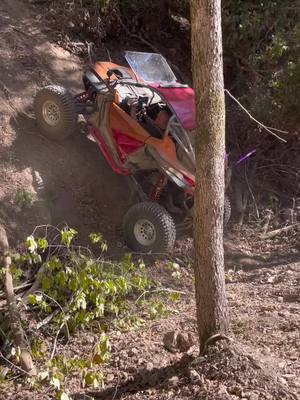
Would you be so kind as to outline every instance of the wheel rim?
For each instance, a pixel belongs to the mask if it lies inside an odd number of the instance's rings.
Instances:
[[[43,104],[42,111],[43,117],[46,123],[51,126],[56,126],[60,120],[61,115],[60,112],[58,105],[54,101],[48,100]]]
[[[146,246],[148,246],[153,245],[156,239],[156,230],[153,224],[148,220],[144,219],[140,219],[135,223],[134,228],[134,234],[136,239],[141,245]]]

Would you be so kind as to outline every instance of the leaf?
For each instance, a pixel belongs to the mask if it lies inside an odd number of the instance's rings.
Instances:
[[[60,380],[56,377],[52,377],[50,381],[50,384],[54,387],[59,390],[61,386],[61,384]]]
[[[91,233],[89,236],[90,241],[94,244],[100,243],[101,242],[103,238],[102,234],[98,233]]]
[[[64,392],[59,392],[61,393],[58,393],[57,397],[56,395],[57,400],[71,400],[71,398]]]
[[[87,305],[86,301],[86,297],[85,293],[81,292],[83,293],[80,293],[77,297],[75,301],[76,307],[78,309],[86,310]]]
[[[127,280],[123,277],[121,277],[117,279],[117,283],[120,289],[125,293],[129,292],[128,291],[128,285]]]
[[[42,258],[41,258],[40,254],[35,253],[35,255],[34,253],[31,257],[33,263],[37,264],[42,262]]]
[[[35,254],[38,248],[38,245],[33,236],[34,235],[31,235],[27,237],[26,242],[26,246],[27,248],[31,254]]]
[[[73,240],[77,234],[77,232],[75,229],[71,228],[63,228],[65,229],[61,230],[61,240],[62,244],[63,244],[68,248],[69,248]]]
[[[104,361],[103,357],[99,354],[95,354],[93,358],[93,364],[96,365],[100,365],[104,363]]]
[[[101,243],[100,249],[101,247],[102,252],[106,252],[108,250],[108,246],[106,242],[102,242],[104,243]]]
[[[43,274],[40,278],[42,289],[46,291],[50,289],[53,283],[53,279],[51,277],[44,275]]]
[[[96,344],[94,352],[93,363],[96,364],[101,364],[107,361],[108,358],[110,353],[111,347],[110,343],[109,338],[105,333],[101,334],[99,342]]]
[[[37,241],[38,248],[43,251],[45,251],[48,247],[48,242],[46,238],[38,238]]]
[[[38,374],[38,378],[42,381],[48,378],[49,376],[49,371],[45,370],[46,371],[40,371]]]
[[[181,294],[179,293],[171,293],[169,297],[171,301],[176,302],[180,300],[181,298]]]
[[[60,287],[64,287],[66,283],[66,273],[64,271],[60,271],[56,274],[55,279],[55,283]]]
[[[29,294],[28,296],[28,300],[29,304],[34,305],[38,304],[42,302],[43,298],[42,294]]]
[[[100,373],[88,372],[85,377],[85,384],[89,386],[91,386],[95,389],[97,389],[103,386],[103,377],[102,373]]]
[[[175,272],[171,272],[173,273],[171,274],[173,278],[177,279],[181,278],[182,275],[180,271],[173,271]]]

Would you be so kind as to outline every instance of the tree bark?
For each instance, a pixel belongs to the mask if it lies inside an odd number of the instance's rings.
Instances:
[[[32,376],[36,375],[36,369],[33,363],[31,355],[29,351],[24,332],[22,327],[21,320],[15,297],[14,292],[12,275],[10,271],[11,261],[10,257],[5,254],[9,250],[9,246],[5,229],[0,225],[0,257],[1,267],[3,264],[5,269],[5,273],[4,288],[6,297],[9,316],[9,321],[12,332],[14,344],[17,349],[20,349],[20,364],[22,369],[27,375]]]
[[[223,233],[224,184],[225,128],[225,112],[221,17],[221,0],[192,0],[191,5],[193,83],[196,95],[196,105],[197,123],[195,148],[196,152],[196,183],[194,217],[194,230],[195,260],[194,264],[198,328],[200,343],[200,352],[205,347],[205,343],[212,335],[226,331],[228,324],[228,316],[225,292]]]

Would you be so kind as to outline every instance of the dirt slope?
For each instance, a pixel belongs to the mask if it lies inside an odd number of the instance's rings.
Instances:
[[[78,132],[70,139],[61,143],[52,143],[41,136],[36,127],[32,112],[32,102],[38,87],[51,83],[63,84],[74,92],[81,89],[81,80],[82,62],[65,50],[49,42],[45,28],[39,21],[39,16],[30,7],[27,2],[16,0],[2,0],[0,4],[0,178],[0,221],[6,226],[13,244],[22,239],[38,224],[51,223],[55,225],[65,222],[81,231],[82,238],[92,231],[100,231],[110,238],[114,247],[114,230],[119,228],[122,216],[128,205],[126,199],[128,195],[124,180],[111,172],[102,158],[95,144],[84,135]]]

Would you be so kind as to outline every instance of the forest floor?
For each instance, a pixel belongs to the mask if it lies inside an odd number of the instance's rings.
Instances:
[[[149,320],[142,328],[111,333],[112,355],[104,369],[105,389],[90,395],[105,399],[238,399],[261,400],[300,399],[300,247],[296,236],[280,236],[267,240],[260,239],[255,228],[228,229],[225,240],[227,296],[230,310],[231,327],[229,343],[222,341],[208,348],[206,357],[197,357],[197,341],[193,284],[193,273],[190,265],[191,239],[178,241],[174,256],[180,265],[181,279],[174,279],[163,262],[152,262],[148,273],[166,286],[185,292],[180,301],[172,306],[169,316],[153,321]],[[81,126],[73,137],[61,143],[49,142],[37,131],[32,111],[32,102],[37,88],[50,83],[61,83],[73,91],[79,90],[83,61],[54,43],[52,30],[44,25],[41,15],[24,0],[1,0],[0,9],[0,222],[7,230],[12,248],[25,239],[37,225],[46,224],[58,225],[66,222],[80,233],[79,241],[84,243],[89,233],[100,231],[108,241],[111,257],[124,253],[120,230],[122,218],[129,205],[129,193],[124,180],[108,168],[93,141],[83,134]],[[27,387],[19,377],[4,384],[0,393],[0,399],[53,399],[53,392],[41,388]],[[71,337],[68,345],[58,342],[58,352],[70,357],[85,356],[91,352],[97,337],[97,329],[81,331]],[[166,334],[177,331],[190,336],[190,350],[183,352],[179,349],[169,351],[164,340]],[[70,375],[65,383],[66,391],[77,398],[88,399],[79,377]]]

